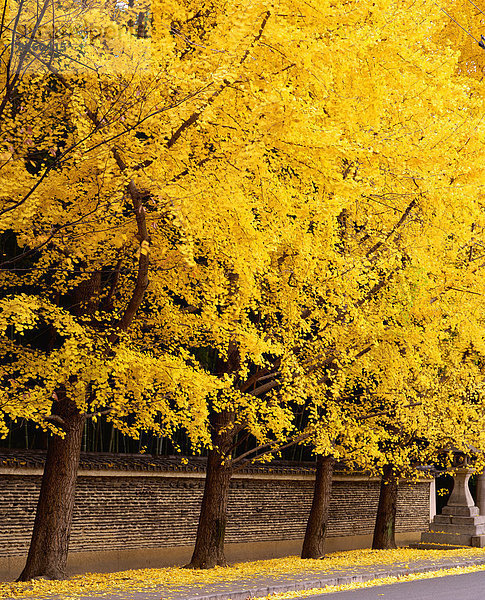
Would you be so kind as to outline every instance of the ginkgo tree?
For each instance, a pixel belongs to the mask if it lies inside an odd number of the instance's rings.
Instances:
[[[162,169],[153,183],[142,176],[140,161],[149,158],[144,149],[149,132],[161,114],[172,110],[178,115],[179,106],[200,92],[199,83],[191,81],[182,91],[163,84],[171,77],[166,66],[170,56],[151,59],[147,41],[133,36],[126,23],[97,6],[49,2],[35,4],[11,2],[2,16],[2,41],[6,42],[2,54],[2,159],[0,176],[2,181],[1,232],[3,240],[1,321],[2,343],[2,412],[12,419],[28,418],[56,432],[49,446],[30,551],[21,579],[37,576],[62,577],[65,570],[79,454],[85,420],[105,414],[126,434],[150,427],[162,435],[170,435],[178,426],[193,431],[194,444],[207,442],[203,397],[216,385],[173,347],[155,355],[148,347],[133,344],[129,332],[149,283],[150,260],[162,277],[188,255],[183,242],[183,228],[169,199],[160,197],[165,173]],[[92,24],[111,26],[111,36],[104,31],[100,44]],[[184,169],[174,160],[174,176]],[[50,33],[49,45],[39,32]]]
[[[323,556],[330,498],[332,471],[335,457],[352,469],[356,468],[375,474],[384,474],[377,520],[374,548],[391,547],[394,539],[398,477],[416,477],[420,472],[415,468],[434,462],[444,448],[452,446],[468,452],[470,447],[483,448],[482,420],[485,409],[483,391],[483,359],[477,349],[473,350],[468,333],[468,320],[452,317],[456,324],[451,331],[449,315],[444,311],[447,307],[433,302],[432,291],[425,284],[416,288],[417,272],[408,266],[399,276],[399,287],[387,286],[373,300],[374,341],[350,363],[338,365],[340,394],[328,384],[330,377],[326,376],[327,400],[322,402],[314,418],[314,433],[304,441],[313,446],[318,458],[314,497],[302,551],[302,558],[317,558]],[[463,307],[463,293],[454,298],[457,314]],[[479,329],[483,328],[483,317],[475,319],[474,325]]]

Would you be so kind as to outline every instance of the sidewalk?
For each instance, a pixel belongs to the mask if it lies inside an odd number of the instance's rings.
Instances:
[[[84,591],[78,587],[74,590],[53,590],[48,593],[44,590],[32,591],[23,590],[19,595],[0,596],[4,598],[16,598],[28,600],[40,600],[44,598],[51,600],[245,600],[263,597],[273,594],[361,582],[393,576],[401,576],[453,568],[482,565],[485,571],[485,552],[480,552],[459,556],[454,551],[445,551],[451,556],[435,556],[428,558],[373,564],[356,564],[339,567],[331,566],[331,561],[322,560],[319,568],[320,561],[312,561],[312,566],[308,570],[303,569],[287,574],[278,573],[273,576],[269,573],[251,575],[238,578],[224,576],[224,570],[217,582],[199,584],[195,578],[189,585],[180,585],[180,578],[171,585],[168,581],[161,585],[145,579],[131,580],[130,572],[119,573],[128,577],[118,578],[118,586],[123,579],[127,580],[125,590],[117,586],[101,585],[99,581],[94,585],[86,582]]]

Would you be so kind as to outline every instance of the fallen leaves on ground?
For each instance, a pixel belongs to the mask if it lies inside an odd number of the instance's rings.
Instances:
[[[108,592],[133,592],[134,590],[159,588],[167,599],[171,592],[186,586],[195,587],[213,584],[229,584],[273,577],[288,579],[305,575],[331,576],[335,572],[348,571],[374,565],[405,565],[417,561],[428,561],[433,562],[453,558],[460,559],[485,558],[485,549],[474,548],[442,550],[428,550],[402,548],[394,550],[356,550],[329,554],[322,560],[303,560],[295,556],[291,557],[240,563],[226,567],[218,567],[208,570],[192,570],[179,567],[140,569],[111,573],[89,573],[75,576],[63,581],[36,580],[28,582],[0,583],[0,599],[14,598],[39,599],[58,595],[75,599],[88,593],[101,595]]]

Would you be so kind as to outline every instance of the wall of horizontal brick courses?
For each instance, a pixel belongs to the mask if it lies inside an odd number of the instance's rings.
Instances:
[[[104,475],[93,472],[86,476],[79,476],[70,548],[71,552],[160,548],[189,545],[194,542],[203,487],[202,475],[179,474],[172,476],[168,473],[147,476],[136,472]],[[247,476],[232,480],[229,502],[227,542],[250,542],[299,539],[303,537],[312,497],[313,482],[311,477],[281,476]],[[40,474],[19,474],[1,473],[0,478],[0,557],[21,556],[27,553],[41,479]],[[378,480],[341,476],[334,480],[328,536],[352,536],[372,533],[378,501],[379,485]],[[429,482],[401,483],[399,490],[397,532],[414,532],[427,529],[429,518]]]

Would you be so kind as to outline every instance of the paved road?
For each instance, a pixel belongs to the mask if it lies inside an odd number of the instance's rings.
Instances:
[[[474,573],[421,580],[347,591],[307,597],[303,600],[485,600],[485,571]]]

